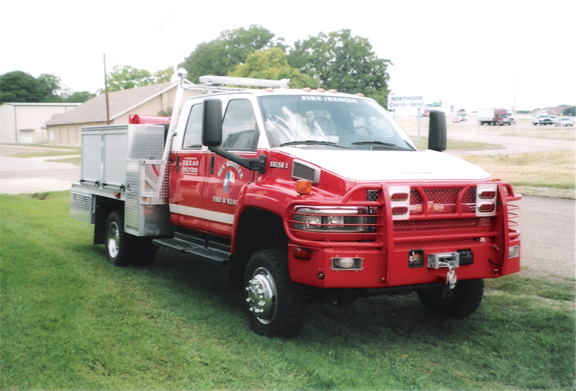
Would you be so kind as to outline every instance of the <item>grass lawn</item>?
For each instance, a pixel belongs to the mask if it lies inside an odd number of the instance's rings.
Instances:
[[[402,298],[380,297],[365,299],[345,308],[316,305],[309,308],[307,322],[299,338],[290,340],[270,339],[255,335],[250,329],[243,310],[241,293],[229,294],[223,291],[224,279],[218,269],[159,254],[156,266],[147,268],[117,268],[106,263],[102,246],[92,246],[92,227],[68,217],[69,192],[58,192],[36,196],[0,195],[1,278],[0,389],[5,390],[116,390],[309,389],[361,390],[406,389],[478,390],[575,389],[574,314],[574,278],[552,281],[531,279],[515,275],[487,282],[485,298],[479,310],[468,319],[452,321],[438,319],[425,313],[414,295]]]
[[[486,143],[466,141],[454,140],[447,140],[447,150],[475,150],[490,149],[499,148],[503,145]],[[420,137],[420,144],[417,143],[417,137],[410,137],[416,146],[420,150],[424,150],[428,149],[428,137]]]
[[[466,156],[462,158],[479,166],[491,174],[492,178],[499,178],[518,186],[522,186],[545,187],[563,189],[575,189],[576,163],[576,156],[574,151],[547,151],[541,152],[514,154],[484,155]]]
[[[0,148],[8,150],[13,149],[12,153],[9,153],[10,156],[20,158],[43,157],[75,155],[81,155],[81,147],[59,146],[41,145],[1,144]]]

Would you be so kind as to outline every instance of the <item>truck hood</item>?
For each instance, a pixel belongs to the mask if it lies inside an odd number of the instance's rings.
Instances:
[[[487,172],[474,165],[459,158],[447,154],[429,150],[423,151],[378,151],[316,150],[286,147],[281,149],[298,159],[311,163],[335,174],[349,179],[363,181],[407,180],[411,181],[428,180],[484,180],[490,177]]]

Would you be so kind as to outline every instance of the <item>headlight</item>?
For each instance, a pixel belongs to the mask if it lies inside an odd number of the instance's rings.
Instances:
[[[294,219],[296,222],[292,225],[296,229],[310,231],[352,232],[372,232],[376,221],[370,208],[364,207],[324,207],[302,206],[296,206],[294,214]]]

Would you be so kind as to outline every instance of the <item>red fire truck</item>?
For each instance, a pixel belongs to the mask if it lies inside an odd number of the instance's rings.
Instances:
[[[269,336],[295,337],[301,329],[308,304],[315,301],[345,305],[363,296],[416,292],[425,309],[450,318],[469,316],[479,307],[483,294],[483,279],[503,276],[520,270],[520,242],[515,201],[521,198],[507,183],[491,178],[485,171],[458,158],[441,153],[446,147],[445,113],[431,111],[428,151],[419,151],[403,129],[373,99],[332,91],[287,88],[287,81],[277,81],[205,76],[196,84],[190,83],[180,70],[181,83],[171,119],[134,118],[133,124],[83,128],[81,178],[71,189],[71,215],[94,225],[94,244],[104,244],[108,262],[120,266],[153,260],[155,248],[174,251],[194,261],[206,261],[226,268],[231,285],[244,289],[248,318],[254,332]],[[186,88],[203,92],[182,102],[181,95]],[[224,85],[262,87],[244,89]]]

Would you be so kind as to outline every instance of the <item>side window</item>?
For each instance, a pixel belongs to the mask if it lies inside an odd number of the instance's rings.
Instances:
[[[203,111],[203,104],[201,103],[193,106],[189,116],[185,131],[184,139],[183,144],[183,149],[202,149],[202,133]]]
[[[254,136],[256,132],[256,121],[251,103],[247,100],[233,100],[229,102],[223,121],[223,139],[222,148],[237,150],[251,150]]]

